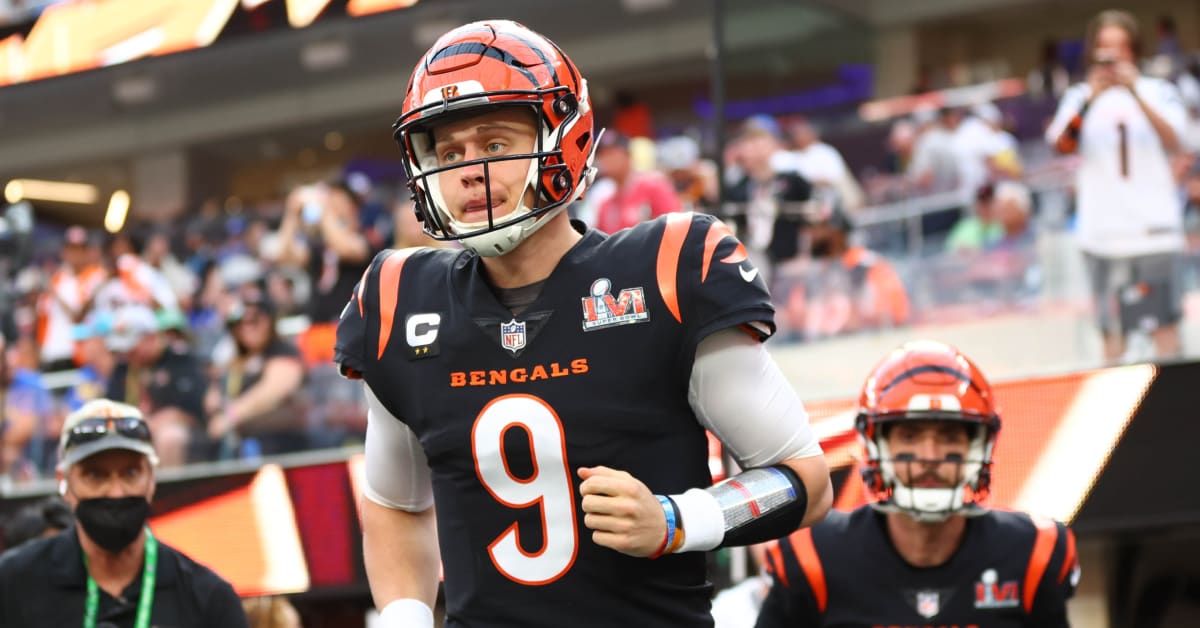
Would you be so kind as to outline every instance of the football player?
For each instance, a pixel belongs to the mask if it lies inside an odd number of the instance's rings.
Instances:
[[[448,31],[421,59],[410,78],[402,114],[394,126],[420,219],[431,238],[460,241],[463,250],[423,248],[383,252],[376,258],[344,311],[338,330],[337,359],[344,374],[364,379],[369,405],[363,518],[365,563],[373,597],[386,626],[431,626],[441,559],[448,626],[711,626],[704,552],[718,547],[764,542],[822,518],[832,500],[828,469],[799,399],[761,344],[774,332],[773,311],[764,283],[729,228],[709,216],[673,213],[609,236],[572,222],[564,210],[590,183],[597,136],[586,82],[566,55],[547,38],[511,21],[486,21]],[[705,429],[720,437],[746,471],[717,486],[710,486]]]
[[[965,626],[1057,628],[1067,626],[1066,602],[1073,592],[1080,573],[1073,533],[1060,522],[1022,513],[987,509],[979,503],[988,493],[992,452],[1001,423],[990,386],[976,365],[962,353],[942,343],[918,340],[892,351],[869,375],[861,393],[856,426],[867,453],[862,475],[874,501],[849,513],[832,511],[824,521],[768,546],[766,562],[774,580],[757,621],[758,628],[806,626]]]

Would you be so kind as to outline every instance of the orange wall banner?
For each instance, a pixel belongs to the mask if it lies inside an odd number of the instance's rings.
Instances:
[[[151,519],[150,525],[160,539],[208,566],[229,581],[240,595],[247,596],[306,591],[309,587],[309,575],[284,472],[278,465],[270,464],[264,466],[247,485],[214,496]]]

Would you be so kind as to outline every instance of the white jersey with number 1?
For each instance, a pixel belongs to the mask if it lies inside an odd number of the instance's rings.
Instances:
[[[1098,95],[1085,114],[1079,140],[1081,164],[1077,173],[1077,233],[1082,250],[1104,257],[1125,257],[1177,251],[1184,247],[1182,202],[1171,168],[1168,154],[1150,121],[1132,94],[1127,89],[1112,87]],[[1182,139],[1186,120],[1186,112],[1179,92],[1170,82],[1141,76],[1134,85],[1137,93]],[[1046,135],[1049,142],[1054,142],[1092,92],[1086,84],[1076,84],[1065,93]]]

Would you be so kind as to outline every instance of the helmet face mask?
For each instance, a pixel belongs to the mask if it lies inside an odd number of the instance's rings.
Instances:
[[[402,149],[409,186],[426,233],[438,240],[457,240],[484,256],[506,254],[582,194],[594,175],[592,164],[595,142],[586,84],[572,63],[551,41],[511,21],[493,21],[469,24],[445,34],[421,59],[410,80],[404,111],[393,126],[394,136]],[[525,106],[534,114],[533,147],[529,150],[441,165],[433,149],[432,130],[465,118],[488,115],[503,108]],[[489,213],[485,221],[461,222],[447,205],[441,186],[454,177],[458,168],[480,168]],[[524,183],[517,199],[507,199],[514,209],[503,215],[493,215],[493,181],[498,170],[512,160],[529,160]]]
[[[862,439],[869,454],[872,483],[876,488],[874,507],[885,512],[902,512],[919,521],[942,521],[954,514],[978,514],[982,512],[977,503],[986,495],[987,475],[984,470],[990,467],[991,456],[987,430],[980,425],[944,416],[924,416],[914,413],[906,417],[879,421],[880,428],[871,440]],[[968,429],[963,453],[946,453],[942,458],[919,458],[914,453],[894,451],[888,439],[889,429],[901,422],[928,424],[958,424]],[[922,485],[921,479],[928,479],[928,485]]]
[[[872,505],[883,512],[901,512],[919,521],[942,521],[955,514],[970,516],[984,513],[982,504],[989,492],[992,455],[1000,423],[990,386],[977,367],[963,354],[945,344],[922,341],[906,344],[885,358],[868,377],[860,398],[856,429],[867,454],[862,469],[863,481],[873,498]],[[911,451],[894,450],[887,435],[901,423],[917,429],[944,429],[948,423],[966,426],[965,440],[952,447],[946,445],[942,459],[920,459]]]

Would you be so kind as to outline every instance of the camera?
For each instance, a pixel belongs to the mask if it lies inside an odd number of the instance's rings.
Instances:
[[[317,185],[308,185],[300,188],[300,197],[302,206],[301,213],[302,219],[305,224],[311,226],[316,225],[320,220],[323,210],[323,202],[326,190],[322,187]]]

